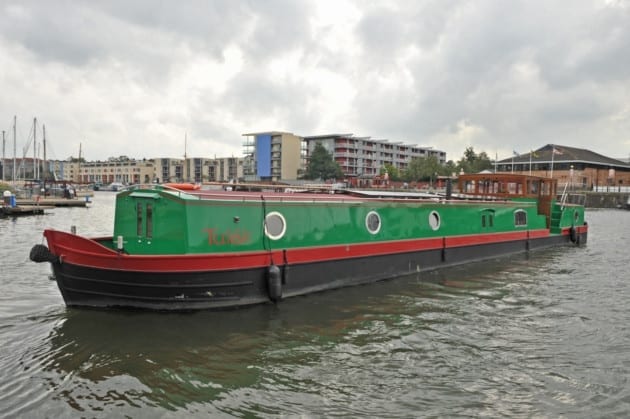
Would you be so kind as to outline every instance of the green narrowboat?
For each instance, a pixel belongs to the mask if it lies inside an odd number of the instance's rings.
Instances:
[[[65,303],[70,306],[119,307],[162,310],[187,310],[225,308],[279,301],[284,298],[391,278],[412,273],[556,245],[586,243],[588,230],[582,198],[565,193],[558,194],[556,180],[534,176],[492,173],[459,176],[457,191],[440,195],[389,192],[385,190],[353,190],[306,193],[263,191],[181,189],[160,185],[138,185],[117,193],[112,237],[90,238],[50,229],[44,231],[48,246],[40,244],[33,247],[30,257],[34,262],[49,262]]]

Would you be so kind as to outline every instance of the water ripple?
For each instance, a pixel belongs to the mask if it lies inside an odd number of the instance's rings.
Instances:
[[[102,210],[95,206],[87,211],[60,211],[51,216],[15,221],[0,220],[0,233],[18,237],[15,246],[1,248],[8,261],[0,278],[0,340],[4,345],[0,360],[0,417],[136,417],[213,416],[268,417],[287,416],[418,417],[624,417],[630,415],[630,315],[626,307],[630,292],[626,260],[630,219],[627,212],[589,211],[591,231],[587,247],[558,249],[409,276],[377,284],[287,300],[279,304],[234,311],[177,314],[79,310],[65,309],[47,266],[23,263],[31,245],[41,240],[41,229],[47,226],[68,229],[70,222],[82,230],[106,234],[104,226],[94,226],[93,215]]]

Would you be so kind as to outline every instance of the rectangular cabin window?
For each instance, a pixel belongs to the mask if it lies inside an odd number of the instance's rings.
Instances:
[[[493,227],[493,216],[491,213],[488,217],[488,219],[489,227]]]
[[[522,186],[520,183],[514,182],[508,182],[508,193],[510,194],[521,195],[522,193]]]
[[[146,237],[148,238],[152,238],[152,209],[152,204],[147,204],[146,211]]]
[[[139,202],[136,203],[137,221],[137,234],[138,236],[142,236],[143,229],[142,226],[143,217],[142,210],[142,204]]]
[[[492,184],[489,180],[484,180],[482,184],[480,186],[484,189],[480,192],[485,195],[492,193],[492,189],[490,188]]]
[[[475,186],[475,181],[467,181],[465,184],[465,191],[468,193],[476,193]]]
[[[486,215],[482,215],[481,220],[482,227],[486,227]]]
[[[551,194],[551,186],[550,182],[542,182],[541,185],[541,195],[546,196],[552,195]]]

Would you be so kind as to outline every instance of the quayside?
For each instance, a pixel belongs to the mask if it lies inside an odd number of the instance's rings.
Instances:
[[[48,245],[34,245],[30,257],[34,262],[48,262],[67,306],[110,307],[161,310],[217,309],[280,301],[285,298],[392,278],[397,276],[552,246],[586,244],[588,231],[582,196],[558,192],[555,179],[509,174],[460,175],[456,191],[442,196],[377,190],[347,190],[322,193],[274,191],[207,190],[189,187],[183,190],[164,185],[136,185],[118,193],[116,197],[114,227],[111,236],[92,238],[50,229],[43,231]]]

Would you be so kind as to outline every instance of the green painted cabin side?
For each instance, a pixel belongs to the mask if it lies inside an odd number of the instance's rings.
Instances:
[[[115,249],[120,235],[126,253],[142,255],[253,252],[272,249],[286,249],[345,244],[373,243],[428,238],[435,238],[528,230],[550,229],[552,233],[560,233],[563,227],[582,224],[584,219],[583,207],[561,207],[555,200],[551,201],[551,215],[548,226],[547,216],[539,211],[537,200],[527,198],[497,202],[454,200],[444,201],[389,199],[345,199],[334,196],[329,199],[311,198],[307,194],[297,199],[287,200],[277,196],[263,200],[250,196],[247,200],[235,193],[220,199],[205,199],[198,195],[158,188],[138,188],[119,193],[116,200],[115,224],[111,243],[105,243]]]

